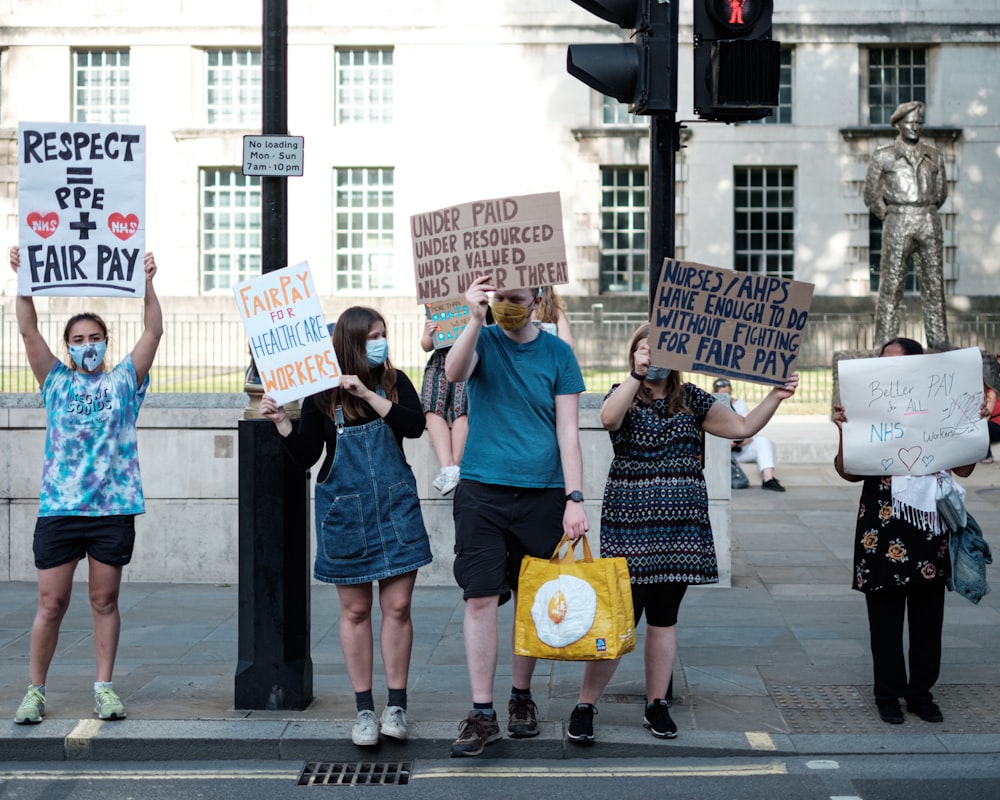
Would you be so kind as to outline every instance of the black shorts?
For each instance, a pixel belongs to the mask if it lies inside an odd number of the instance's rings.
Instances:
[[[38,517],[34,533],[33,548],[36,569],[49,569],[78,560],[88,555],[97,561],[112,566],[124,566],[131,561],[135,536],[134,515],[112,515],[98,517],[76,516]]]
[[[677,624],[679,607],[687,589],[687,584],[666,582],[651,584],[632,584],[632,591],[635,625],[637,626],[645,610],[647,625],[657,627],[670,627]]]
[[[509,600],[512,591],[516,591],[521,561],[525,555],[549,559],[563,535],[562,523],[566,500],[564,488],[519,488],[461,480],[454,496],[455,550],[454,575],[466,598],[499,596],[501,605]]]

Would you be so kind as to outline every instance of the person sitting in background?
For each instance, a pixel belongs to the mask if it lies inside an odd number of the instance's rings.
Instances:
[[[751,438],[733,440],[731,444],[732,454],[736,461],[740,463],[756,462],[762,478],[762,489],[784,493],[785,489],[774,475],[775,463],[774,448],[772,442],[766,438],[758,435]],[[731,404],[734,411],[745,418],[749,413],[749,407],[744,399],[731,397]],[[732,395],[732,388],[729,380],[721,378],[714,382],[713,389],[715,393]]]

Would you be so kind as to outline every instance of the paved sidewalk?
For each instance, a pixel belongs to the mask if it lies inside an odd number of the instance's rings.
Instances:
[[[532,741],[503,740],[487,750],[489,758],[519,757],[824,754],[870,752],[1000,752],[1000,569],[991,567],[990,578],[997,591],[975,606],[951,593],[947,598],[943,668],[936,694],[946,721],[934,726],[908,714],[904,725],[890,726],[879,721],[873,704],[863,596],[849,589],[852,534],[860,487],[839,480],[825,454],[811,463],[779,463],[778,475],[789,490],[784,495],[761,491],[755,469],[750,469],[752,488],[733,493],[733,587],[690,589],[681,610],[673,714],[679,726],[678,739],[659,742],[642,729],[642,626],[637,651],[625,657],[595,719],[598,742],[585,748],[565,742],[564,727],[576,698],[582,664],[539,662],[533,687],[543,733]],[[91,623],[84,585],[77,585],[48,682],[48,715],[41,726],[0,725],[0,760],[125,759],[224,759],[381,760],[444,757],[470,704],[462,635],[463,604],[456,587],[417,587],[414,605],[415,638],[410,689],[411,741],[383,743],[374,753],[353,747],[349,738],[354,702],[337,641],[338,608],[333,587],[313,587],[312,652],[315,700],[305,711],[247,711],[232,708],[237,646],[237,591],[235,586],[127,584],[123,587],[123,633],[114,683],[129,707],[129,719],[103,724],[92,718],[90,685],[93,680]],[[10,721],[26,686],[29,631],[35,608],[35,586],[0,583],[0,698]],[[1000,517],[1000,465],[980,466],[967,482],[969,507],[1000,551],[992,523]],[[510,671],[508,654],[501,656],[495,699],[504,721]],[[384,680],[375,680],[376,705],[385,704]],[[502,630],[510,630],[510,605],[502,610]],[[828,450],[832,441],[829,423],[822,431]],[[774,439],[796,435],[775,429]]]

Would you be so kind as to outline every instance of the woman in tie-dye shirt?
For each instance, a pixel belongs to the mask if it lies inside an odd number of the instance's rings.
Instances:
[[[111,684],[120,631],[119,594],[123,567],[131,558],[135,533],[134,516],[145,511],[137,449],[136,420],[149,383],[149,374],[163,330],[161,309],[153,287],[156,265],[151,252],[144,257],[145,283],[144,328],[132,351],[115,367],[108,369],[105,357],[108,341],[108,328],[99,316],[89,313],[77,314],[66,323],[63,337],[70,360],[66,365],[53,353],[40,332],[32,296],[16,297],[16,314],[28,361],[41,389],[47,421],[43,470],[33,547],[38,577],[39,598],[30,644],[30,686],[15,716],[15,723],[40,723],[45,713],[45,681],[58,639],[61,622],[70,602],[74,572],[80,560],[87,556],[96,666],[93,707],[99,719],[124,719],[126,709]],[[10,249],[11,266],[16,272],[20,264],[18,248]]]

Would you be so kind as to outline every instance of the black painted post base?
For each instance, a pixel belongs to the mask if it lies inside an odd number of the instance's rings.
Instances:
[[[238,663],[235,678],[235,709],[304,710],[313,700],[313,675],[310,648],[309,477],[286,456],[279,434],[270,420],[244,419],[238,422],[239,442],[239,578]]]

